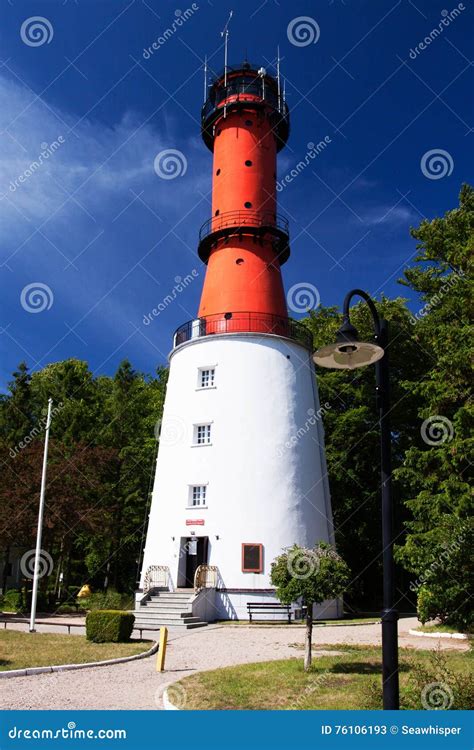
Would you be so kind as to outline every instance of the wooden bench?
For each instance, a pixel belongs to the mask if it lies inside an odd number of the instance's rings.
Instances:
[[[252,617],[255,613],[266,614],[280,614],[284,613],[287,619],[289,624],[291,624],[291,618],[292,614],[290,605],[285,605],[277,603],[272,603],[262,602],[260,603],[256,602],[254,603],[248,603],[247,606],[249,622],[252,622]]]

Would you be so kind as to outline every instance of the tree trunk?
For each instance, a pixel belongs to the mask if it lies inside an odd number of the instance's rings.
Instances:
[[[312,643],[313,614],[313,606],[312,602],[308,602],[307,605],[306,621],[305,642],[304,671],[309,671],[311,666],[312,660],[312,655],[311,651]]]

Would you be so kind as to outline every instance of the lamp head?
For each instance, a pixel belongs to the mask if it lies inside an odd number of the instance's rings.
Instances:
[[[351,324],[349,318],[345,317],[342,325],[336,335],[336,342],[321,348],[314,353],[313,359],[316,364],[322,367],[333,369],[347,369],[351,370],[359,367],[363,367],[373,363],[380,359],[384,354],[383,348],[372,342],[360,342],[357,329]]]

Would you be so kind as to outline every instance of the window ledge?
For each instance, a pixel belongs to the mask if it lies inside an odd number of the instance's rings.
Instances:
[[[207,505],[199,505],[197,506],[186,506],[186,510],[190,510],[195,511],[205,509],[209,508],[208,507]]]
[[[198,387],[194,390],[198,391],[201,391],[212,390],[217,388],[217,386],[207,386],[203,387]]]
[[[193,447],[200,448],[209,447],[213,445],[212,443],[206,443],[200,444],[194,443],[190,446]]]

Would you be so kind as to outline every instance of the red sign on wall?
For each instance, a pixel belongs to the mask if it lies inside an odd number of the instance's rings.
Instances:
[[[200,519],[194,520],[188,519],[186,520],[186,524],[187,526],[194,525],[198,525],[203,526],[205,522],[204,523],[204,519]]]

